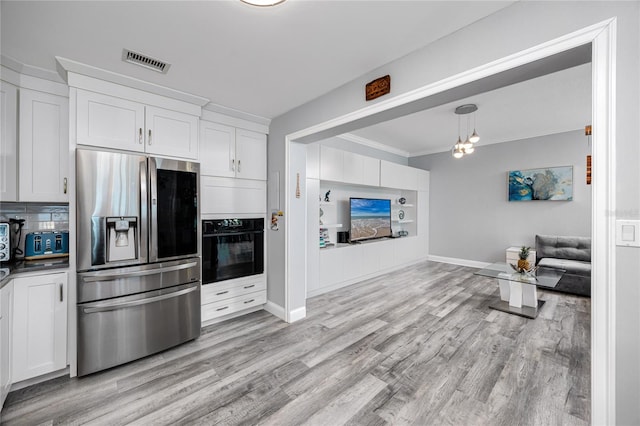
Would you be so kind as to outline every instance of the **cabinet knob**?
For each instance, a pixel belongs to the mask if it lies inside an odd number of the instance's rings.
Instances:
[[[235,159],[232,159],[231,162],[231,170],[234,171],[235,171]]]
[[[143,132],[142,128],[139,128],[139,144],[142,144],[143,142]]]
[[[148,145],[151,145],[152,143],[152,132],[150,128],[148,131]]]
[[[63,180],[63,193],[66,194],[67,194],[68,181],[66,177]]]
[[[238,170],[236,171],[241,172],[241,160],[238,160]]]

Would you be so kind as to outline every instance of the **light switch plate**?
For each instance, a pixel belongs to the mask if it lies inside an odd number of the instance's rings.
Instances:
[[[636,247],[640,247],[640,220],[616,220],[616,245],[619,246]]]

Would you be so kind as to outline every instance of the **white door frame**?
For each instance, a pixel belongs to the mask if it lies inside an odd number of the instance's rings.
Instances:
[[[591,337],[591,400],[593,424],[615,424],[615,346],[616,342],[615,321],[616,291],[615,222],[616,130],[616,19],[612,18],[553,40],[375,104],[290,134],[285,137],[285,212],[291,212],[291,189],[290,144],[296,140],[460,86],[585,44],[592,43],[592,95],[593,145],[592,262]],[[289,251],[306,247],[306,231],[295,235],[285,226],[285,319],[290,323],[300,318],[300,313],[292,314],[290,296],[290,272]]]

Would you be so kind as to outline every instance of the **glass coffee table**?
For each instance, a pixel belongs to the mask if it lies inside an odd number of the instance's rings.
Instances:
[[[475,272],[475,275],[497,278],[499,286],[501,300],[489,305],[490,308],[533,319],[537,317],[539,309],[544,305],[545,301],[537,298],[537,287],[548,288],[552,288],[556,286],[564,274],[564,270],[540,267],[535,270],[535,272],[522,274],[515,272],[509,264],[502,262],[498,262],[490,265]]]

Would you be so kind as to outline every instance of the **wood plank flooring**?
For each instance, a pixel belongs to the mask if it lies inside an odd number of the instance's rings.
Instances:
[[[426,261],[402,270],[307,300],[307,318],[293,324],[285,323],[263,311],[207,327],[199,339],[163,353],[80,379],[59,378],[10,393],[2,413],[2,424],[94,424],[99,425],[150,424],[373,425],[486,425],[583,425],[590,424],[590,299],[541,290],[540,298],[547,301],[535,321],[487,308],[499,296],[496,280],[473,275],[475,269]]]

